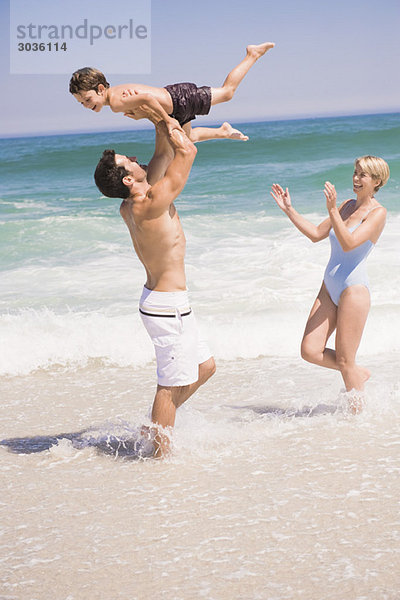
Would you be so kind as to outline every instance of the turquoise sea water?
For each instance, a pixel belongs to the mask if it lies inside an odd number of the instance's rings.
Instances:
[[[351,197],[353,159],[367,152],[384,157],[390,163],[391,179],[378,196],[389,212],[387,229],[369,263],[375,304],[398,314],[398,249],[400,165],[400,114],[243,124],[238,125],[251,137],[247,143],[225,141],[200,143],[194,167],[177,205],[188,240],[187,255],[188,285],[201,320],[214,338],[216,323],[224,335],[213,340],[217,357],[230,358],[297,352],[297,341],[291,332],[301,330],[309,306],[317,290],[329,254],[328,241],[315,247],[295,231],[268,193],[274,181],[289,187],[296,207],[316,222],[326,215],[322,191],[325,179],[335,183],[340,200]],[[54,364],[84,363],[94,357],[116,364],[144,364],[153,358],[137,320],[136,305],[144,279],[142,267],[132,252],[130,239],[118,211],[119,201],[102,197],[93,183],[93,171],[104,148],[110,147],[148,162],[153,150],[154,136],[151,130],[10,139],[0,140],[1,189],[0,194],[0,330],[7,352],[0,361],[0,373],[24,373]],[[241,319],[240,331],[230,330],[234,319]],[[103,324],[102,340],[96,339],[99,319]],[[136,344],[128,333],[131,321],[135,331]],[[282,329],[278,334],[277,319],[281,319]],[[395,343],[388,335],[388,350]],[[43,343],[43,329],[48,342]],[[119,345],[120,334],[125,342]]]

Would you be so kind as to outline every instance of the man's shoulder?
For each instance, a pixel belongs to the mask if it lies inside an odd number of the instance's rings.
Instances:
[[[146,213],[150,210],[151,206],[151,187],[146,195],[133,197],[129,197],[123,200],[120,206],[120,213],[124,220],[131,220],[132,216],[135,221],[146,217]]]
[[[132,198],[122,199],[119,210],[121,215],[124,219],[125,220],[130,216],[132,215],[134,208],[134,201]]]

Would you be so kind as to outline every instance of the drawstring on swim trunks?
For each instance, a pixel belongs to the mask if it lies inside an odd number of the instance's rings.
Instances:
[[[144,310],[140,307],[139,308],[139,312],[144,315],[152,317],[160,317],[175,318],[179,318],[190,315],[192,311],[192,308],[184,309],[184,312],[182,312],[178,309],[174,309],[174,311],[172,312],[152,312],[148,309]]]

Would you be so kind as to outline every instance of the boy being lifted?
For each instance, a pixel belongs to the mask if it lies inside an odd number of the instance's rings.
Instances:
[[[161,88],[140,84],[124,84],[110,87],[104,75],[96,69],[86,67],[75,72],[72,76],[70,81],[69,90],[80,103],[86,108],[98,112],[105,106],[109,106],[113,112],[123,112],[125,116],[138,120],[146,117],[147,113],[140,108],[145,105],[155,111],[160,119],[164,120],[169,128],[173,126],[171,119],[176,119],[180,124],[191,141],[198,142],[213,139],[236,139],[245,141],[249,138],[225,121],[219,128],[197,127],[192,129],[191,122],[198,115],[207,115],[213,105],[231,100],[239,84],[256,61],[276,44],[270,42],[266,42],[262,44],[247,46],[246,56],[228,75],[221,87],[214,88],[207,86],[198,87],[192,83],[178,83]]]

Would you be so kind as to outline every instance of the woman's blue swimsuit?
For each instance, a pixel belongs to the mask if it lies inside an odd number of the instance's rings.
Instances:
[[[352,250],[345,252],[341,246],[332,227],[329,233],[329,237],[331,245],[331,256],[325,271],[324,278],[324,282],[330,297],[334,304],[338,306],[341,293],[348,287],[354,285],[364,285],[369,291],[369,284],[366,266],[366,261],[367,257],[376,244],[368,240],[356,248]],[[361,220],[358,224],[348,229],[352,233],[362,222]]]

